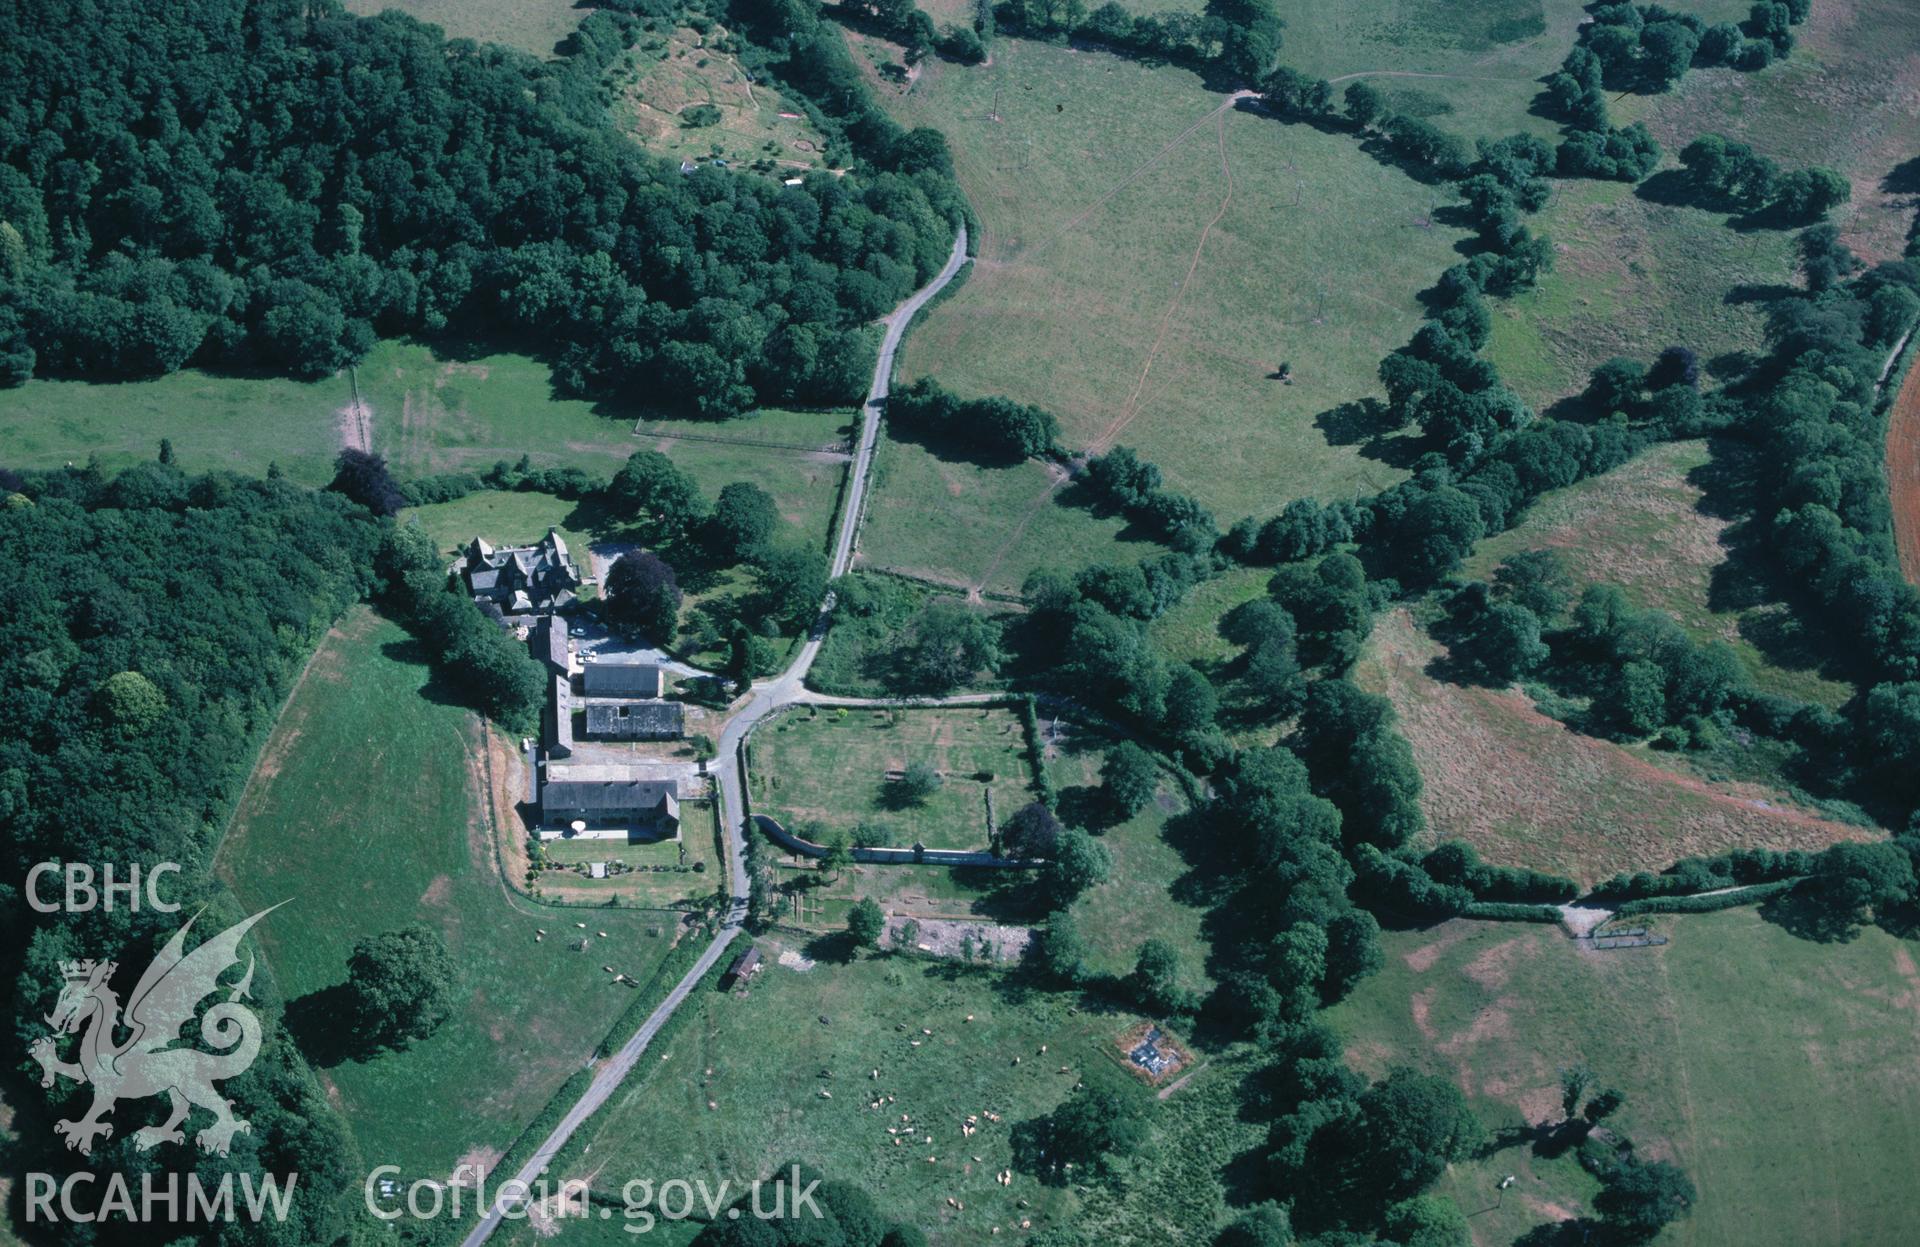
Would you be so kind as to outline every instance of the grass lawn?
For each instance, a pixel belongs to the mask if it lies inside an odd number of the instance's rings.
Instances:
[[[1873,838],[1876,831],[1818,817],[1775,788],[1752,782],[1716,782],[1667,768],[1686,765],[1670,755],[1584,736],[1544,714],[1522,690],[1462,686],[1435,679],[1426,669],[1442,650],[1403,610],[1378,616],[1367,649],[1354,670],[1357,683],[1392,700],[1425,782],[1421,802],[1432,838],[1465,839],[1489,861],[1550,871],[1590,884],[1622,870],[1659,870],[1680,858],[1744,846],[1817,849],[1839,840]]]
[[[766,943],[768,966],[743,993],[700,992],[658,1059],[649,1059],[576,1139],[562,1174],[597,1172],[596,1189],[614,1192],[629,1178],[682,1176],[751,1181],[796,1158],[868,1190],[888,1215],[917,1225],[942,1245],[1026,1239],[1019,1221],[1030,1220],[1035,1231],[1072,1222],[1097,1231],[1096,1241],[1201,1241],[1223,1215],[1217,1183],[1198,1181],[1194,1169],[1220,1163],[1256,1141],[1261,1129],[1236,1119],[1233,1073],[1203,1068],[1192,1085],[1162,1105],[1140,1169],[1119,1195],[1084,1196],[1078,1187],[1047,1187],[1020,1173],[1005,1187],[994,1176],[1011,1166],[1010,1131],[1015,1123],[1051,1110],[1087,1070],[1117,1059],[1115,1041],[1136,1019],[1092,1008],[1073,995],[1030,992],[996,971],[887,957],[842,964],[823,961],[803,973],[779,963],[775,944]],[[968,1116],[978,1117],[977,1133],[962,1133]]]
[[[711,895],[724,884],[723,862],[716,842],[714,808],[709,801],[682,802],[681,839],[636,843],[602,840],[554,840],[543,842],[544,859],[570,869],[542,873],[539,885],[544,896],[567,901],[604,901],[615,896],[625,903],[660,908]],[[597,862],[628,866],[628,872],[595,879],[570,868]]]
[[[1673,940],[1663,948],[1583,953],[1556,928],[1464,922],[1386,936],[1387,966],[1327,1016],[1347,1038],[1349,1060],[1371,1076],[1404,1064],[1455,1078],[1489,1128],[1547,1120],[1558,1112],[1558,1070],[1582,1062],[1627,1097],[1617,1123],[1646,1155],[1670,1159],[1687,1170],[1700,1192],[1695,1212],[1656,1240],[1664,1247],[1794,1247],[1809,1243],[1893,1244],[1911,1240],[1911,1166],[1920,1149],[1920,1037],[1912,1007],[1920,981],[1911,946],[1870,928],[1849,944],[1819,944],[1795,938],[1749,909],[1720,914],[1654,918],[1652,925]],[[1534,1224],[1587,1212],[1595,1186],[1570,1157],[1547,1159],[1517,1146],[1454,1168],[1439,1187],[1470,1214],[1476,1244],[1506,1247]],[[1494,1188],[1507,1173],[1520,1180],[1500,1199]]]
[[[906,340],[902,378],[929,374],[963,394],[1002,394],[1056,411],[1069,447],[1130,445],[1163,468],[1171,485],[1194,494],[1224,517],[1273,513],[1296,495],[1338,497],[1377,490],[1399,475],[1354,445],[1333,445],[1314,419],[1340,404],[1375,392],[1378,359],[1405,341],[1421,317],[1414,296],[1452,262],[1461,232],[1430,221],[1447,192],[1421,185],[1361,152],[1352,139],[1235,110],[1181,68],[1151,68],[1109,54],[1000,38],[989,67],[929,64],[909,92],[882,91],[882,99],[903,123],[935,125],[949,136],[961,181],[983,223],[977,271]],[[1282,359],[1293,363],[1297,383],[1287,387],[1267,378]],[[971,547],[980,537],[956,526],[952,539]]]
[[[829,834],[850,834],[861,822],[888,828],[896,845],[923,844],[932,849],[984,849],[989,841],[988,803],[999,822],[1033,799],[1024,733],[1017,713],[1005,707],[885,710],[803,707],[783,715],[755,732],[750,763],[753,807],[790,827],[815,821]],[[892,795],[897,786],[887,776],[920,761],[938,769],[945,783],[922,804],[903,803]]]
[[[557,44],[573,31],[592,8],[572,0],[343,0],[346,8],[355,14],[370,15],[392,9],[441,27],[449,37],[504,44],[544,59],[553,55]]]
[[[824,167],[825,140],[799,109],[764,82],[751,83],[734,57],[713,46],[725,32],[715,25],[706,36],[690,28],[646,32],[627,56],[627,70],[620,76],[614,116],[651,152],[676,160],[724,157],[732,167],[755,167],[781,180]],[[718,121],[691,126],[685,110],[707,104],[718,111]]]
[[[402,629],[362,608],[326,638],[264,749],[217,858],[216,869],[245,905],[293,901],[262,926],[265,950],[296,1015],[301,998],[339,984],[355,940],[421,920],[443,935],[462,975],[455,1014],[431,1036],[402,1052],[320,1066],[319,1073],[351,1122],[368,1163],[394,1163],[408,1173],[443,1178],[460,1159],[495,1158],[593,1051],[632,997],[599,968],[609,962],[645,982],[667,952],[671,938],[659,915],[600,910],[592,920],[611,937],[583,954],[568,950],[571,911],[538,907],[508,894],[497,872],[477,773],[482,739],[472,713],[443,701]]]
[[[399,516],[400,522],[417,522],[442,552],[450,556],[480,535],[497,547],[536,544],[552,528],[557,528],[576,558],[584,560],[591,535],[568,526],[580,509],[577,503],[536,492],[483,490],[453,501],[405,509]]]
[[[1559,550],[1578,587],[1591,583],[1617,584],[1637,605],[1661,610],[1679,621],[1698,641],[1723,640],[1738,652],[1758,688],[1837,707],[1854,693],[1850,683],[1821,674],[1816,641],[1803,637],[1789,607],[1777,601],[1759,600],[1738,585],[1741,570],[1729,562],[1728,514],[1741,509],[1708,484],[1729,474],[1713,468],[1715,453],[1699,440],[1655,445],[1621,468],[1548,495],[1533,506],[1522,523],[1481,543],[1462,569],[1465,576],[1489,579],[1500,561],[1529,549]],[[1737,459],[1743,452],[1729,444],[1720,453]]]

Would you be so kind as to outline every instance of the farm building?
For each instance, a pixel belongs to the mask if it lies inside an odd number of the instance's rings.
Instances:
[[[634,702],[589,702],[585,708],[585,736],[598,739],[659,741],[680,739],[684,729],[684,712],[680,702],[638,701]]]
[[[586,663],[583,668],[583,690],[590,696],[645,698],[659,698],[664,690],[664,671],[659,665],[647,662],[600,660]]]
[[[533,658],[547,666],[551,674],[564,677],[570,672],[570,646],[567,623],[557,615],[544,615],[537,621],[529,636],[529,647]]]
[[[762,968],[762,958],[758,948],[751,947],[735,957],[724,972],[721,981],[722,988],[730,989],[749,979]]]
[[[550,828],[541,835],[550,838],[577,821],[591,829],[625,829],[659,837],[677,836],[681,815],[674,782],[626,779],[622,780],[563,780],[546,782],[541,789],[541,819]]]
[[[581,578],[578,567],[557,530],[551,529],[538,544],[526,547],[496,547],[476,536],[452,567],[476,599],[497,604],[506,614],[524,614],[539,610],[560,610],[574,603]]]

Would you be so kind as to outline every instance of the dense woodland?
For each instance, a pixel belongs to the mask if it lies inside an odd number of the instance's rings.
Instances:
[[[868,163],[846,178],[817,173],[801,187],[777,187],[707,166],[688,175],[617,133],[606,114],[602,72],[632,39],[639,18],[609,11],[586,19],[567,58],[547,64],[497,46],[452,40],[398,13],[356,20],[328,1],[236,0],[157,10],[99,4],[82,19],[68,4],[34,0],[0,12],[0,362],[13,383],[32,375],[144,377],[192,365],[322,375],[360,357],[380,335],[444,331],[508,334],[548,356],[564,388],[733,414],[758,400],[841,402],[858,397],[873,350],[859,329],[938,270],[962,212],[942,139],[846,118]],[[814,10],[796,3],[764,16],[790,50],[793,74],[830,87],[846,55],[803,58]]]
[[[141,866],[180,862],[161,893],[190,912],[211,902],[204,924],[242,918],[206,872],[251,762],[303,662],[337,615],[368,591],[379,530],[369,513],[336,494],[227,475],[189,477],[170,465],[152,462],[109,477],[87,468],[7,481],[11,494],[0,507],[0,551],[13,583],[4,614],[10,641],[0,656],[7,731],[0,740],[0,844],[10,881],[43,859]],[[101,1144],[91,1163],[64,1148],[51,1122],[80,1115],[92,1091],[64,1080],[48,1091],[11,1089],[15,1167],[59,1174],[77,1166],[136,1174],[198,1163],[211,1181],[226,1169],[301,1175],[291,1219],[263,1227],[261,1240],[305,1245],[333,1241],[346,1230],[340,1195],[356,1177],[351,1135],[274,1017],[283,1004],[264,965],[251,987],[269,1022],[260,1059],[223,1089],[253,1126],[224,1161],[185,1147],[139,1153],[127,1129]],[[63,981],[56,962],[124,948],[125,974],[137,974],[142,947],[158,948],[184,915],[116,909],[37,915],[10,888],[0,912],[9,949],[20,950],[12,989],[13,1047],[20,1052],[39,1033]],[[53,1241],[153,1242],[153,1229],[67,1225]]]

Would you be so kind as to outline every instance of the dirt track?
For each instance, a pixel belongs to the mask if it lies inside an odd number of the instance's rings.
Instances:
[[[1901,567],[1909,582],[1920,586],[1920,367],[1911,366],[1891,409],[1887,438],[1886,464],[1896,539]]]

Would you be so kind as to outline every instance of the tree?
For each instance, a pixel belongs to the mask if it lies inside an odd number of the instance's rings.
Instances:
[[[1593,1206],[1608,1226],[1628,1242],[1648,1242],[1667,1225],[1688,1215],[1697,1196],[1695,1187],[1684,1171],[1665,1161],[1646,1163],[1627,1159],[1606,1176],[1602,1190],[1594,1197]]]
[[[1227,1226],[1215,1239],[1213,1247],[1290,1247],[1295,1242],[1289,1218],[1285,1209],[1273,1203],[1263,1203],[1250,1209]]]
[[[824,844],[825,852],[820,858],[818,869],[821,875],[828,881],[834,880],[850,866],[853,860],[848,840],[844,834],[834,834],[826,839]]]
[[[828,581],[828,564],[825,554],[811,547],[795,546],[777,546],[766,550],[760,561],[760,586],[765,599],[767,616],[788,627],[804,628],[811,624],[823,603]]]
[[[1664,672],[1653,662],[1635,660],[1625,663],[1614,672],[1596,700],[1596,708],[1621,731],[1630,736],[1645,736],[1656,730],[1667,721],[1667,710]]]
[[[1363,80],[1350,83],[1344,91],[1345,110],[1350,120],[1361,129],[1369,128],[1386,113],[1385,98],[1379,90]]]
[[[1162,724],[1168,731],[1177,735],[1204,730],[1215,722],[1218,710],[1218,697],[1207,678],[1188,664],[1178,662],[1170,669],[1163,702],[1164,712]]]
[[[1471,656],[1485,678],[1495,685],[1504,686],[1529,674],[1547,660],[1550,651],[1542,639],[1541,621],[1530,609],[1515,603],[1497,601],[1481,615],[1473,627],[1469,642]]]
[[[1033,1167],[1054,1171],[1064,1164],[1084,1165],[1132,1154],[1145,1140],[1148,1129],[1147,1109],[1151,1099],[1133,1088],[1108,1086],[1104,1081],[1081,1083],[1049,1116],[1038,1123],[1040,1130],[1027,1132],[1026,1147],[1016,1147],[1017,1153],[1024,1153]],[[1034,1155],[1043,1151],[1044,1161]]]
[[[400,1048],[431,1034],[451,1014],[456,997],[457,969],[440,936],[426,925],[417,923],[378,935],[357,940],[347,966],[346,994],[350,1003],[349,1018],[341,1020],[373,1045]]]
[[[1482,1136],[1480,1125],[1452,1080],[1401,1068],[1360,1095],[1356,1114],[1334,1126],[1335,1144],[1325,1153],[1329,1162],[1343,1169],[1346,1185],[1389,1199],[1409,1197],[1433,1182],[1449,1163],[1466,1157]]]
[[[384,458],[367,451],[350,447],[340,451],[336,459],[336,473],[328,488],[341,493],[379,516],[391,516],[407,505],[406,497],[392,478]]]
[[[861,898],[851,907],[847,922],[847,930],[857,946],[864,948],[878,948],[885,926],[885,915],[879,904],[870,898]]]
[[[168,703],[164,693],[145,675],[137,671],[127,670],[109,676],[96,691],[94,699],[97,712],[106,723],[129,733],[142,733],[155,725],[166,715]]]
[[[957,602],[937,601],[928,604],[915,618],[905,638],[894,652],[902,683],[909,688],[942,694],[972,679],[979,671],[997,666],[1001,658],[998,628],[991,619]]]
[[[1037,800],[1020,807],[1000,827],[1001,851],[1007,855],[1026,858],[1048,857],[1055,852],[1064,827],[1047,806]]]
[[[1069,985],[1079,982],[1084,975],[1089,949],[1070,911],[1062,907],[1050,914],[1030,945],[1033,963],[1040,972],[1055,981]]]
[[[671,645],[677,629],[677,616],[683,598],[673,569],[651,552],[635,551],[620,556],[607,573],[605,611],[609,623],[622,630],[643,634],[663,646]]]
[[[752,560],[766,544],[776,528],[779,517],[774,499],[765,490],[750,482],[733,482],[723,487],[706,522],[703,539],[710,553],[716,558],[727,561]]]
[[[1069,829],[1059,836],[1054,853],[1041,872],[1042,888],[1056,906],[1064,908],[1086,890],[1105,882],[1111,869],[1111,856],[1107,848],[1085,832],[1077,829]]]
[[[1196,1005],[1192,991],[1182,985],[1180,960],[1177,952],[1168,941],[1158,938],[1151,938],[1141,944],[1134,970],[1128,981],[1129,990],[1142,1009],[1151,1015],[1161,1017],[1190,1011]]]
[[[1493,583],[1496,596],[1528,609],[1543,623],[1558,619],[1566,610],[1572,599],[1573,581],[1559,552],[1548,549],[1523,551],[1502,561],[1495,570]]]
[[[939,772],[927,762],[916,760],[905,768],[901,778],[894,786],[906,802],[913,804],[922,804],[941,788],[944,781]]]
[[[1106,752],[1101,769],[1101,778],[1106,797],[1116,815],[1122,819],[1130,818],[1151,802],[1157,790],[1159,779],[1158,769],[1149,753],[1133,741],[1120,741]]]
[[[1468,1247],[1472,1240],[1467,1218],[1455,1202],[1440,1196],[1422,1195],[1400,1202],[1389,1209],[1384,1220],[1383,1227],[1390,1241],[1403,1247]]]
[[[609,488],[610,495],[648,523],[657,540],[668,543],[678,540],[700,525],[707,515],[707,504],[695,481],[666,455],[657,451],[647,450],[634,453],[614,476]]]

